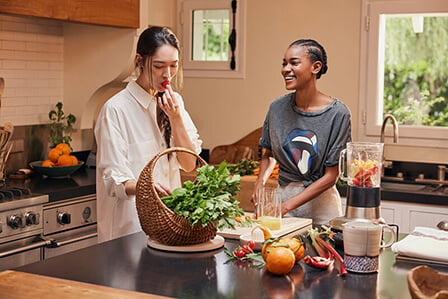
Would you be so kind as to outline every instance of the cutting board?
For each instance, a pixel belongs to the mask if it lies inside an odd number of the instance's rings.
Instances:
[[[285,237],[294,235],[305,232],[311,228],[312,223],[312,219],[304,218],[290,217],[282,218],[281,229],[277,230],[272,230],[273,237]],[[237,227],[235,230],[229,229],[218,230],[217,234],[223,236],[224,238],[235,239],[239,239],[241,235],[251,233],[252,228],[258,224],[254,224],[250,227]]]
[[[0,298],[5,299],[19,299],[42,298],[77,299],[154,299],[169,298],[161,296],[130,291],[86,283],[56,278],[34,274],[9,270],[0,272]]]

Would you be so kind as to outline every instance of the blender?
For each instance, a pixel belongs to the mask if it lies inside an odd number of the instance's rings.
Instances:
[[[348,183],[347,192],[347,200],[345,216],[333,218],[330,222],[330,226],[335,230],[342,231],[342,225],[347,222],[359,220],[371,221],[375,223],[384,223],[384,219],[381,217],[380,204],[380,194],[381,175],[383,152],[383,143],[357,142],[349,142],[344,150],[341,151],[339,159],[339,167],[340,179]]]

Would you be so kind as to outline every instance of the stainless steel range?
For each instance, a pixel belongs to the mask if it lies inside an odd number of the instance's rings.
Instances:
[[[12,187],[8,188],[1,187],[0,192],[0,271],[14,268],[96,244],[97,238],[96,198],[95,194],[66,199],[54,202],[49,202],[49,196],[32,194],[29,189]]]
[[[41,260],[43,256],[42,248],[50,244],[51,242],[42,238],[43,228],[42,215],[43,217],[43,205],[49,201],[48,195],[38,195],[32,194],[30,190],[25,188],[11,187],[12,188],[2,187],[0,190],[0,270],[12,268]]]
[[[96,204],[96,194],[73,198],[53,203],[45,204],[43,210],[43,235],[45,239],[51,240],[51,244],[44,248],[44,259],[48,258],[79,249],[93,245],[97,243],[97,227]]]

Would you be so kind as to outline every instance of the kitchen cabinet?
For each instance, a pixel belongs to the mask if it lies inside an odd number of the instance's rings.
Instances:
[[[68,21],[111,26],[135,28],[139,28],[139,0],[40,0],[28,1],[0,0],[0,13],[4,13],[47,18]]]
[[[416,226],[422,226],[435,228],[438,222],[448,219],[448,206],[440,206],[424,204],[411,204],[402,202],[382,201],[381,206],[382,210],[384,208],[394,211],[395,221],[391,222],[399,225],[401,232],[408,233],[412,232]]]
[[[394,201],[382,200],[380,205],[381,215],[387,224],[395,224],[399,226],[400,232],[409,233],[413,231],[416,226],[430,227],[435,228],[438,222],[444,220],[448,220],[448,206],[416,203],[410,203],[398,201]],[[343,211],[345,211],[345,198],[343,198]]]

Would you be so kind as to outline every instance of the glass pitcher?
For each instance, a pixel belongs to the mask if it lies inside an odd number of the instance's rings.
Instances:
[[[382,162],[383,156],[383,143],[355,142],[349,142],[344,150],[341,151],[339,159],[339,168],[340,178],[345,181],[346,181],[349,186],[369,188],[379,188],[381,181]],[[345,172],[348,176],[344,176]],[[344,170],[346,166],[346,171]]]

